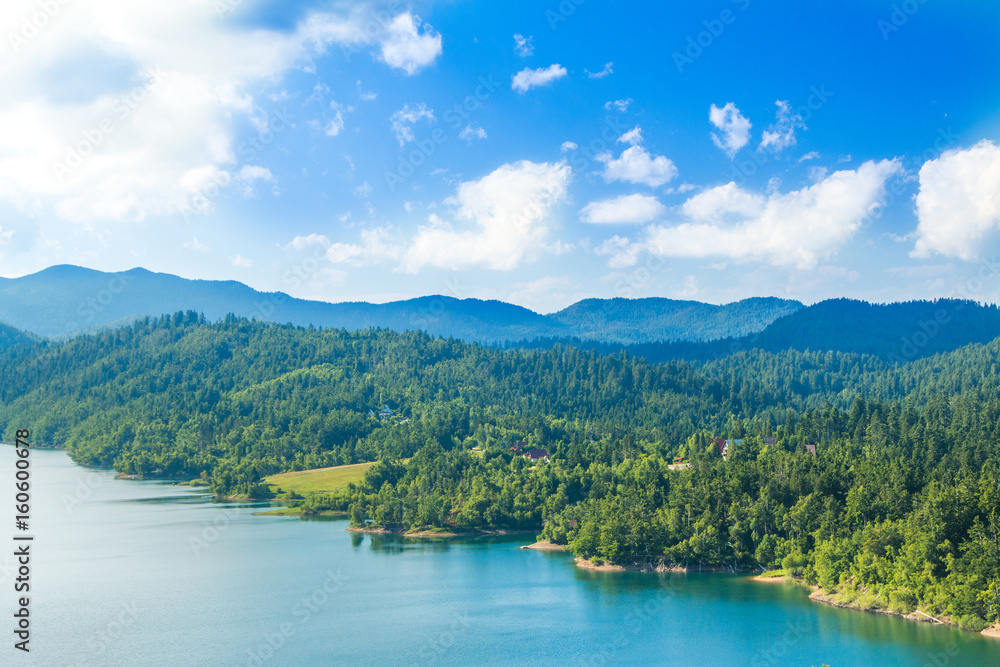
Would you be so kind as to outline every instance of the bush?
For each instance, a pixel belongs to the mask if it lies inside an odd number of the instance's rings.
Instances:
[[[791,576],[798,577],[802,577],[804,569],[809,563],[809,557],[797,550],[785,556],[782,560],[782,568],[788,572]]]

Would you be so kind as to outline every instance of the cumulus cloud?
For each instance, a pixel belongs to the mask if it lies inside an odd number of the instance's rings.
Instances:
[[[574,142],[570,141],[564,141],[560,147],[560,151],[564,153],[574,151],[578,149],[578,145]]]
[[[608,264],[609,268],[620,269],[629,267],[635,265],[638,261],[639,256],[643,249],[643,243],[632,243],[628,238],[616,235],[611,238],[604,241],[601,245],[596,248],[594,252],[599,255],[609,257]]]
[[[920,190],[916,198],[918,225],[916,232],[917,240],[912,255],[926,258],[933,252],[969,261],[977,259],[984,239],[1000,228],[1000,146],[987,140],[967,149],[955,149],[925,163],[919,173]]]
[[[442,52],[442,37],[425,23],[421,33],[421,20],[407,11],[395,17],[381,36],[381,60],[391,66],[406,71],[409,76],[432,64]]]
[[[267,100],[268,90],[260,94],[266,113],[254,96],[293,69],[312,69],[314,59],[335,45],[381,52],[386,63],[410,72],[440,49],[406,47],[405,34],[417,22],[408,12],[397,15],[385,28],[372,35],[363,30],[372,20],[370,6],[339,4],[332,11],[307,10],[297,24],[278,31],[239,20],[219,20],[215,2],[125,3],[115,0],[92,0],[86,3],[61,3],[59,16],[44,26],[44,34],[16,47],[0,64],[0,85],[5,93],[0,105],[0,126],[18,131],[0,133],[0,197],[23,209],[40,201],[57,215],[77,221],[125,221],[175,213],[200,193],[189,187],[199,173],[232,178],[244,156],[240,146],[265,128],[275,134],[294,125],[295,119],[283,109],[284,95]],[[0,5],[0,24],[14,26],[38,7],[34,2],[15,0]],[[416,41],[435,40],[426,27]],[[238,3],[234,13],[250,6]]]
[[[580,212],[581,221],[593,224],[637,224],[649,222],[662,217],[666,209],[655,197],[633,194],[606,200],[593,202],[584,207]]]
[[[479,180],[463,182],[444,203],[452,208],[451,222],[434,213],[410,238],[388,227],[364,230],[358,243],[337,242],[329,246],[326,256],[331,262],[359,266],[393,262],[402,271],[415,274],[427,267],[455,270],[476,267],[510,271],[538,252],[560,253],[568,248],[564,244],[546,244],[553,226],[550,215],[554,207],[565,201],[572,172],[567,163],[537,163],[522,161],[504,165]]]
[[[515,46],[515,52],[522,58],[531,56],[534,53],[533,36],[525,37],[520,34],[514,34]]]
[[[554,207],[565,200],[571,175],[571,168],[565,163],[537,163],[523,161],[504,165],[480,180],[462,183],[454,196],[445,201],[454,208],[455,226],[433,215],[429,225],[423,226],[412,240],[403,259],[403,269],[408,272],[416,272],[427,266],[449,269],[458,269],[478,266],[498,270],[510,270],[516,268],[544,242],[551,230],[550,213]]]
[[[605,165],[603,176],[606,182],[620,181],[647,185],[651,187],[658,187],[670,181],[678,175],[678,170],[672,161],[663,156],[652,155],[641,145],[642,139],[641,128],[637,127],[619,137],[618,142],[633,144],[627,149],[616,159],[610,152],[600,154],[595,158]]]
[[[567,70],[559,64],[553,64],[546,68],[538,68],[536,69],[526,68],[513,76],[512,81],[512,89],[523,94],[532,88],[545,86],[567,75]]]
[[[312,233],[308,235],[297,235],[287,246],[299,251],[304,249],[312,245],[320,245],[327,248],[330,245],[328,237],[324,235]]]
[[[403,250],[398,242],[394,240],[391,228],[375,228],[362,230],[360,244],[337,242],[329,245],[326,252],[328,260],[336,264],[347,264],[355,266],[364,266],[398,260],[401,256]]]
[[[431,122],[435,120],[432,109],[427,108],[425,104],[422,103],[413,105],[406,104],[403,108],[393,113],[389,118],[394,136],[397,138],[400,146],[415,139],[415,136],[412,129],[412,125],[422,119]]]
[[[731,157],[749,143],[750,132],[752,124],[731,101],[721,108],[711,104],[709,117],[711,124],[718,129],[719,133],[710,133],[716,146],[723,150]]]
[[[791,105],[786,101],[778,101],[774,102],[778,108],[775,122],[764,132],[758,150],[768,150],[776,154],[796,144],[797,140],[795,134],[796,129],[807,129],[801,116],[793,111]]]
[[[854,171],[839,171],[810,187],[784,194],[774,192],[765,196],[746,192],[733,183],[702,192],[688,200],[681,209],[687,221],[677,225],[652,227],[645,248],[658,255],[674,257],[724,257],[736,260],[761,260],[776,266],[793,266],[804,269],[813,268],[822,260],[829,257],[858,231],[865,219],[884,203],[886,180],[903,170],[898,161],[867,162]]]

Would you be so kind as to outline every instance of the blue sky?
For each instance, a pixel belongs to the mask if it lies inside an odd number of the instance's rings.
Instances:
[[[1000,282],[992,267],[1000,234],[1000,7],[993,3],[850,0],[824,4],[757,0],[669,3],[576,1],[531,2],[297,3],[244,0],[54,3],[16,0],[0,9],[4,51],[0,77],[0,258],[5,276],[24,275],[61,262],[112,271],[139,266],[193,278],[230,279],[311,299],[384,301],[430,294],[502,299],[548,313],[582,298],[663,296],[721,303],[763,294],[814,302],[839,295],[881,301],[961,295],[996,303]]]

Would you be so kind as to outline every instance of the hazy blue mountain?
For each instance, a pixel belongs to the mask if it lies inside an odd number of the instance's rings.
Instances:
[[[804,307],[800,302],[768,297],[747,299],[721,306],[692,301],[684,301],[660,298],[626,299],[586,299],[550,315],[550,318],[571,328],[579,338],[632,343],[687,340],[707,341],[731,337],[738,337],[759,332],[780,317],[797,312]]]
[[[589,299],[549,316],[503,302],[432,296],[384,304],[356,302],[332,303],[295,299],[283,293],[262,293],[236,281],[191,280],[138,268],[115,274],[62,264],[17,279],[0,279],[0,320],[20,329],[47,337],[59,337],[126,323],[137,317],[191,310],[203,313],[210,320],[219,320],[228,314],[306,326],[358,329],[380,327],[399,331],[420,329],[434,334],[487,343],[548,338],[574,337],[620,343],[633,343],[664,340],[704,340],[759,331],[778,317],[802,308],[801,303],[771,298],[752,299],[724,306],[661,299]]]
[[[832,299],[809,306],[776,320],[760,332],[741,337],[731,337],[710,341],[645,342],[627,346],[575,339],[562,342],[607,352],[614,352],[623,349],[654,362],[682,359],[701,361],[723,358],[743,350],[759,349],[769,352],[779,352],[790,349],[802,351],[834,351],[873,355],[888,361],[900,363],[954,350],[973,343],[986,343],[1000,337],[1000,309],[995,305],[963,300],[939,300],[881,304],[845,299]],[[546,340],[530,343],[531,347],[547,347],[557,341]]]

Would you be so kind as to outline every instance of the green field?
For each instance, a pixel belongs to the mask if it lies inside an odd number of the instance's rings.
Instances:
[[[265,478],[264,482],[269,484],[275,492],[277,486],[286,494],[293,491],[304,497],[319,493],[331,493],[339,489],[345,488],[351,482],[357,483],[362,480],[366,472],[374,463],[365,463],[283,473]]]

